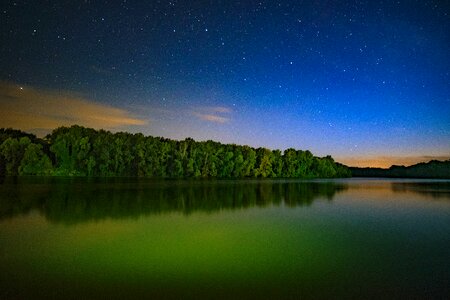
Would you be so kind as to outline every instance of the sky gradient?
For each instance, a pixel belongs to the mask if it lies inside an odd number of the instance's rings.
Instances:
[[[42,135],[58,126],[76,124],[115,131],[122,130],[177,139],[191,137],[197,140],[212,140],[283,150],[288,148],[307,149],[319,156],[332,155],[337,161],[356,166],[389,166],[395,163],[408,165],[421,161],[450,158],[450,87],[449,83],[450,5],[447,1],[323,1],[145,1],[116,1],[112,3],[100,1],[6,1],[1,4],[0,63],[0,127],[15,127]]]

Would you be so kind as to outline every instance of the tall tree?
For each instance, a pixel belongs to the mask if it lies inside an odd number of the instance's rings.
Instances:
[[[52,171],[52,166],[51,162],[49,158],[42,150],[42,145],[38,144],[30,143],[26,148],[18,170],[20,175],[50,175]]]
[[[5,175],[19,175],[19,167],[23,158],[26,148],[31,144],[31,140],[27,137],[23,137],[19,139],[15,138],[9,138],[4,141],[0,146],[0,152],[3,157],[5,161]]]

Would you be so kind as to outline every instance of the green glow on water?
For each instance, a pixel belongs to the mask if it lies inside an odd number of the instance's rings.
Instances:
[[[157,209],[144,201],[153,201],[149,195],[155,194],[154,189],[140,183],[138,188],[133,189],[127,184],[127,199],[142,198],[134,210],[128,207],[124,216],[111,209],[107,202],[100,204],[94,195],[81,209],[58,191],[64,202],[55,202],[52,192],[56,183],[21,183],[15,186],[4,184],[2,192],[3,217],[0,221],[0,284],[2,298],[19,298],[56,296],[89,297],[192,297],[288,297],[326,298],[335,296],[350,297],[381,296],[440,295],[447,292],[450,258],[447,250],[450,243],[450,199],[447,182],[439,194],[403,192],[394,192],[389,181],[374,186],[350,181],[337,184],[332,202],[314,182],[295,190],[299,198],[309,195],[308,188],[315,190],[314,202],[307,205],[292,205],[292,188],[276,182],[251,183],[251,188],[220,183],[220,191],[229,188],[234,193],[259,194],[251,189],[271,191],[263,204],[234,207],[223,205],[219,208],[205,205],[203,199],[199,210],[192,206],[188,215],[178,204],[162,203]],[[19,201],[22,209],[25,203],[41,203],[25,211],[13,210],[11,201]],[[84,190],[74,203],[78,203],[88,195]],[[197,187],[192,196],[205,192],[202,187]],[[114,203],[120,212],[122,203],[120,197]],[[181,195],[187,191],[183,187],[175,191]],[[36,191],[23,194],[23,187]],[[326,193],[329,196],[330,186],[327,182]],[[100,183],[84,183],[92,187]],[[208,183],[208,192],[215,188]],[[45,189],[45,196],[36,192]],[[76,189],[68,189],[72,196]],[[108,212],[98,213],[102,207]]]

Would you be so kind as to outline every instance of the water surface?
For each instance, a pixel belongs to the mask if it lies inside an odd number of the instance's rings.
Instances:
[[[5,178],[0,185],[0,299],[57,298],[299,298],[447,298],[450,292],[450,181],[357,179],[304,181],[288,180],[234,180],[210,181],[123,179]]]

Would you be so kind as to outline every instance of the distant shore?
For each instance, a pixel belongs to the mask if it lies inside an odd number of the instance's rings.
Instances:
[[[419,163],[408,167],[402,166],[392,166],[388,169],[378,168],[363,168],[351,167],[349,168],[351,172],[353,177],[370,177],[393,178],[418,178],[441,179],[450,179],[450,160],[442,161],[433,160],[427,163]]]

